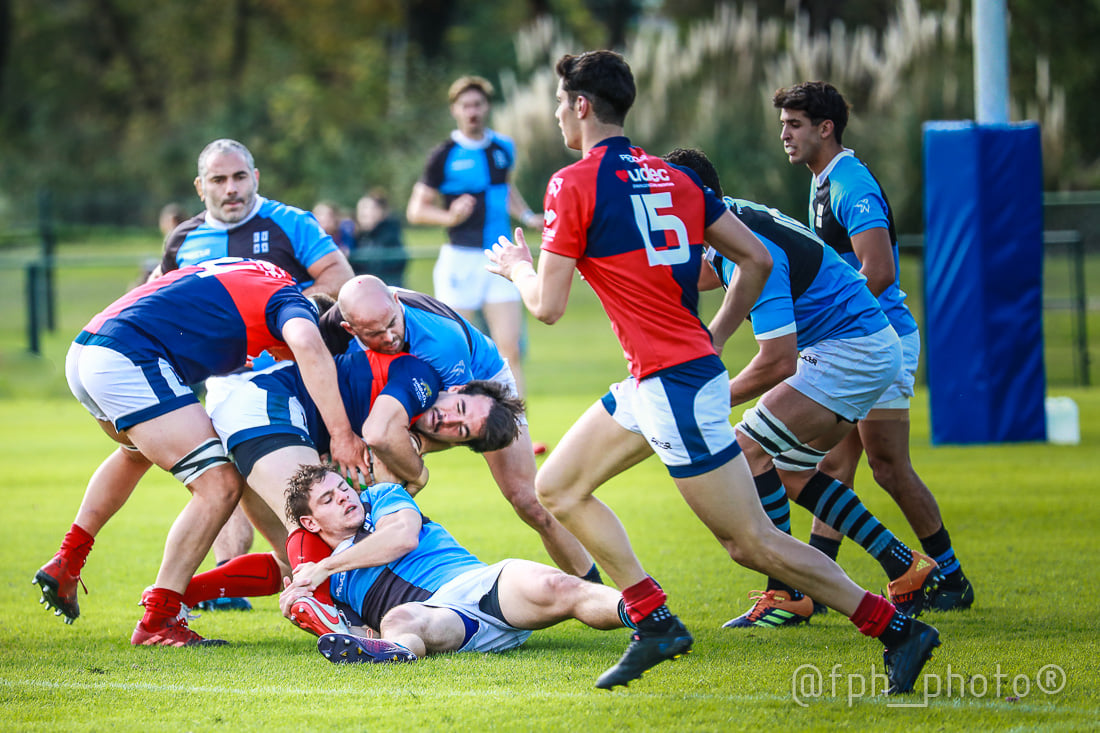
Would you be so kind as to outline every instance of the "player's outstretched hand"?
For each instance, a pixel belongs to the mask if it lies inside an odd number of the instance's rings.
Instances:
[[[502,235],[490,250],[486,250],[486,255],[491,262],[485,266],[489,271],[512,280],[517,273],[525,269],[523,263],[528,264],[533,272],[534,267],[532,256],[521,227],[514,230],[515,242]]]

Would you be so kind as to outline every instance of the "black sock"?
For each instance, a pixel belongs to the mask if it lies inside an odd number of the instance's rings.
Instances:
[[[895,611],[888,624],[886,629],[877,637],[884,645],[888,649],[893,649],[903,642],[910,633],[912,627],[913,621],[910,617],[899,611]]]
[[[923,551],[935,560],[944,576],[945,584],[951,586],[963,586],[966,581],[960,563],[955,555],[950,538],[945,526],[941,525],[940,529],[931,535],[920,540]]]
[[[766,513],[776,527],[785,533],[790,534],[790,519],[789,500],[777,471],[774,467],[764,473],[753,477],[756,490]]]
[[[671,630],[674,625],[676,618],[671,612],[666,605],[662,605],[636,623],[636,628],[641,631],[647,632],[662,633]]]
[[[835,562],[837,558],[842,543],[842,539],[835,539],[822,535],[811,533],[808,544],[821,552]]]
[[[585,575],[581,576],[583,580],[594,583],[603,584],[602,578],[599,570],[596,564],[594,562],[590,570]]]

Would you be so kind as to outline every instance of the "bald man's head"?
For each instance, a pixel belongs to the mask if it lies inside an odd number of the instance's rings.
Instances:
[[[339,290],[338,305],[344,319],[341,325],[350,333],[357,337],[368,348],[378,353],[395,354],[405,350],[405,325],[403,308],[385,283],[379,278],[369,275],[362,275],[347,281]]]

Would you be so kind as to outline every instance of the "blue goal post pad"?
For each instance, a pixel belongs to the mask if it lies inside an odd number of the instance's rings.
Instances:
[[[926,364],[933,444],[971,444],[1045,440],[1045,380],[1042,321],[1042,162],[1039,125],[1033,123],[982,125],[971,122],[926,122],[923,128],[925,249],[924,262]]]

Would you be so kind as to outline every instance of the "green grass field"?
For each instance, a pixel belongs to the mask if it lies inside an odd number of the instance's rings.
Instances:
[[[127,640],[140,615],[137,599],[156,574],[165,534],[187,494],[169,475],[153,470],[98,539],[82,576],[91,593],[80,596],[82,616],[70,627],[42,609],[30,577],[55,551],[79,504],[86,480],[112,446],[68,393],[60,367],[69,340],[89,316],[115,297],[134,275],[132,267],[86,267],[59,271],[62,299],[58,331],[47,336],[41,359],[24,355],[19,311],[6,298],[0,342],[0,491],[8,504],[8,539],[0,549],[0,730],[591,730],[736,730],[761,728],[887,730],[1085,730],[1100,727],[1100,681],[1095,658],[1099,605],[1094,598],[1100,429],[1100,391],[1058,387],[1050,392],[1071,395],[1080,406],[1082,441],[1078,447],[1037,444],[931,448],[925,392],[914,401],[912,453],[917,469],[936,494],[961,559],[977,590],[977,604],[969,612],[929,614],[944,639],[915,695],[898,699],[869,694],[872,683],[882,688],[881,647],[834,612],[796,629],[734,633],[718,627],[748,607],[747,592],[762,585],[760,577],[734,565],[685,506],[662,467],[652,459],[603,487],[599,495],[620,514],[645,566],[669,592],[671,604],[697,636],[693,654],[660,666],[625,690],[606,693],[592,687],[597,675],[616,661],[628,641],[626,632],[597,632],[572,621],[538,633],[521,649],[501,655],[453,655],[429,658],[411,665],[335,667],[317,654],[314,641],[279,615],[275,598],[258,599],[252,613],[204,613],[192,626],[206,636],[230,639],[232,646],[213,649],[133,649]],[[619,351],[588,287],[577,282],[570,311],[554,328],[531,322],[529,333],[530,416],[534,438],[552,444],[624,368]],[[546,561],[536,535],[515,518],[478,457],[459,450],[431,456],[432,481],[419,498],[424,510],[485,561],[514,556]],[[866,504],[908,543],[916,542],[897,509],[861,469],[857,482]],[[880,567],[853,544],[845,543],[839,560],[858,583],[877,591],[886,586]],[[741,365],[753,349],[749,334],[738,334],[725,355],[732,369]],[[427,263],[417,263],[411,285],[427,288]],[[808,517],[794,510],[795,534],[806,537]],[[149,245],[137,237],[122,248],[136,255]],[[19,282],[0,284],[18,293]]]

